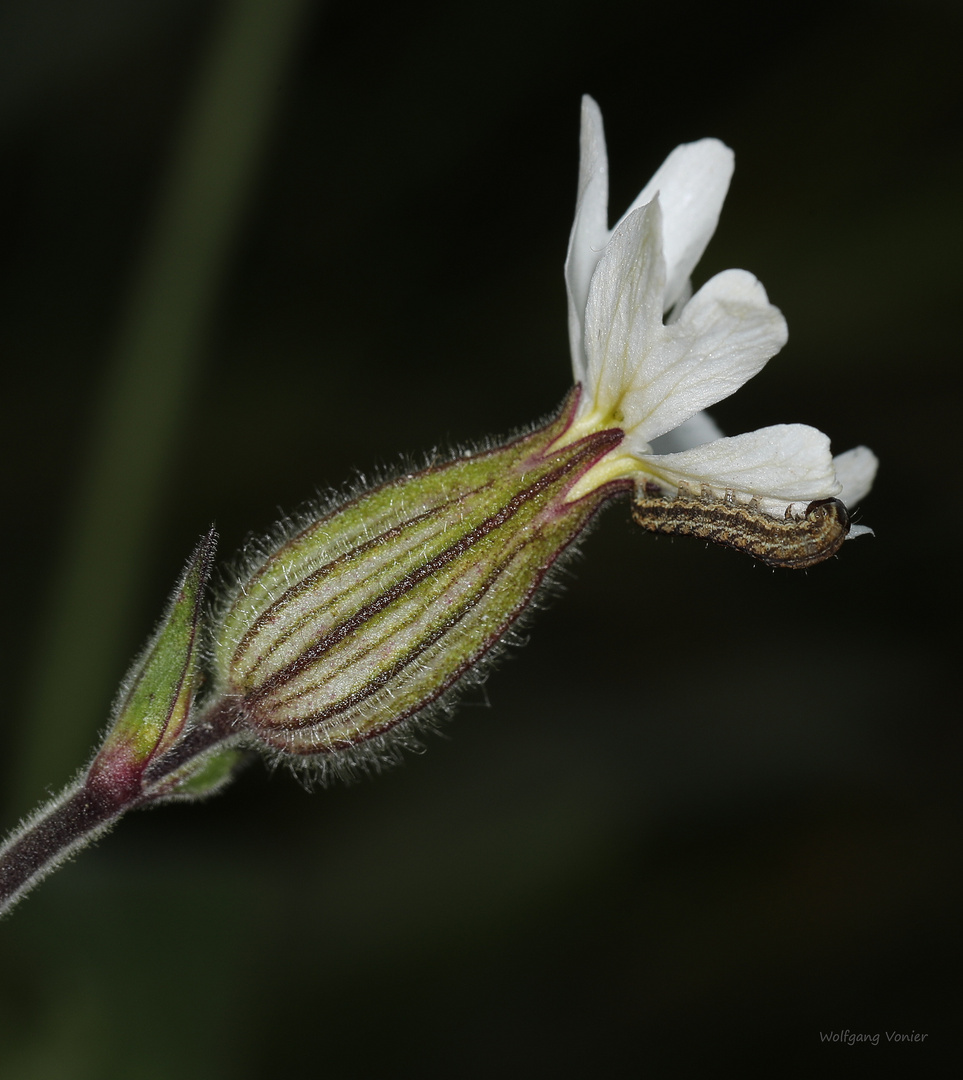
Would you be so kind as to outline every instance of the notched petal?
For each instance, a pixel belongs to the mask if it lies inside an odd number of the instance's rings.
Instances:
[[[734,155],[730,148],[718,140],[709,138],[676,147],[626,212],[624,218],[659,194],[663,215],[663,249],[666,265],[666,281],[663,309],[668,310],[679,300],[687,281],[703,254],[716,228],[734,169]]]
[[[633,442],[646,443],[676,428],[698,412],[731,395],[762,369],[771,357],[786,343],[788,332],[781,312],[769,303],[764,288],[753,275],[741,270],[728,270],[716,276],[697,293],[683,311],[679,321],[665,328],[656,347],[652,348],[637,379],[641,391],[632,402],[632,415],[636,429],[632,434]]]
[[[650,457],[644,462],[654,475],[676,488],[683,485],[698,493],[702,485],[707,485],[721,498],[728,490],[744,498],[756,498],[765,512],[777,514],[789,504],[830,498],[838,495],[842,487],[836,478],[828,437],[814,427],[798,425],[779,425],[724,439],[685,452]]]
[[[585,320],[585,344],[588,361],[588,401],[597,411],[614,412],[613,420],[629,431],[636,423],[625,395],[640,384],[647,376],[647,358],[663,333],[661,300],[665,278],[664,263],[661,253],[661,217],[658,199],[634,213],[619,226],[601,259],[591,282]]]

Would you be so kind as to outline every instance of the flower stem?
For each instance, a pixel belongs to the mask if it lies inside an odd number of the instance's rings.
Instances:
[[[229,703],[221,702],[214,706],[185,732],[182,738],[164,754],[148,764],[134,785],[114,785],[104,782],[101,775],[88,769],[59,795],[25,820],[0,847],[0,918],[4,915],[41,880],[76,853],[102,836],[128,811],[148,803],[165,792],[170,778],[193,760],[206,754],[232,737],[232,713]]]
[[[90,791],[85,779],[74,783],[52,802],[43,807],[20,827],[0,850],[0,915],[6,914],[18,900],[49,873],[76,852],[108,831],[128,807],[113,804],[98,793]]]

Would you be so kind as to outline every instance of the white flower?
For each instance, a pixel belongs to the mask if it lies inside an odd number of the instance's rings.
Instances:
[[[595,101],[585,96],[582,106],[580,173],[576,212],[565,269],[574,376],[583,388],[577,418],[566,439],[606,427],[622,428],[626,439],[573,489],[573,498],[611,479],[630,476],[639,484],[656,483],[669,495],[684,486],[697,492],[706,486],[721,497],[730,491],[737,501],[756,500],[761,510],[781,518],[789,506],[839,496],[852,505],[869,491],[876,471],[876,457],[864,446],[833,459],[827,435],[802,424],[779,425],[726,439],[703,410],[733,393],[762,369],[787,341],[786,322],[755,277],[743,270],[724,270],[692,295],[689,278],[715,230],[734,166],[732,150],[710,138],[675,148],[613,229],[608,228],[608,167],[601,114]]]

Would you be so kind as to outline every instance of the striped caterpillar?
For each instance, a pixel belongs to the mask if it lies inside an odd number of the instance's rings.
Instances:
[[[840,548],[850,529],[849,515],[844,504],[835,498],[812,501],[801,518],[792,517],[789,508],[783,521],[761,512],[756,499],[747,504],[736,503],[731,490],[721,500],[703,485],[701,497],[690,495],[682,486],[675,498],[663,497],[657,485],[647,484],[643,493],[635,495],[631,513],[636,523],[649,531],[694,536],[744,552],[772,567],[801,569],[810,567],[834,555]]]

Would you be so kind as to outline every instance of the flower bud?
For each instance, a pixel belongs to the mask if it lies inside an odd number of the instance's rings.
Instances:
[[[114,707],[113,723],[88,772],[87,786],[102,793],[107,799],[127,800],[139,791],[143,774],[149,763],[159,758],[177,742],[188,721],[200,676],[199,631],[204,589],[212,565],[217,539],[213,529],[198,544],[174,591],[163,619],[151,642],[130,670]]]
[[[571,424],[577,404],[576,390],[553,422],[507,444],[401,477],[356,498],[287,539],[241,581],[215,632],[214,676],[218,692],[235,703],[236,724],[266,749],[328,766],[337,752],[344,763],[372,761],[367,751],[384,749],[386,732],[436,701],[489,652],[530,601],[551,565],[607,499],[625,485],[610,483],[568,502],[569,489],[623,438],[619,430],[600,430],[561,448],[552,447]]]

